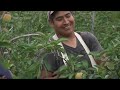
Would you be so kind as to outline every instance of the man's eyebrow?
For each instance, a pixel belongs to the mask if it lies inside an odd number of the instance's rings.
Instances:
[[[68,13],[64,14],[66,15],[71,14],[69,11]]]
[[[70,12],[66,13],[65,15],[56,17],[57,18],[61,18],[62,17],[70,14]]]
[[[64,16],[59,16],[54,19],[62,18]]]

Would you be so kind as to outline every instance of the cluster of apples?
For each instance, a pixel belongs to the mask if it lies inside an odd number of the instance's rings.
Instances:
[[[75,79],[82,79],[83,73],[82,72],[78,72],[77,74],[76,72]]]
[[[10,13],[11,12],[4,11],[2,12],[0,13],[2,13],[1,17],[2,21],[8,23],[6,22],[10,22],[12,17]],[[5,26],[4,28],[3,26],[2,31],[7,32],[8,32],[8,30]]]
[[[10,13],[8,12],[4,14],[2,18],[2,20],[6,22],[10,22],[12,17]]]

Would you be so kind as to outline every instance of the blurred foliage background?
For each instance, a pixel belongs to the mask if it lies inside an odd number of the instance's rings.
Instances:
[[[50,27],[47,21],[47,12],[45,11],[9,11],[10,16],[11,14],[11,20],[9,21],[4,21],[1,13],[0,23],[0,61],[6,68],[10,69],[15,79],[31,79],[39,77],[40,73],[40,64],[45,53],[41,54],[41,56],[37,56],[37,52],[48,44],[48,40],[51,35],[52,33],[53,35],[53,31]],[[74,16],[76,21],[76,25],[75,27],[76,31],[88,31],[93,33],[98,39],[102,46],[106,52],[107,55],[115,67],[112,71],[116,70],[120,74],[119,66],[120,58],[120,11],[74,11]],[[46,47],[49,48],[51,47]],[[37,58],[40,57],[39,59]]]

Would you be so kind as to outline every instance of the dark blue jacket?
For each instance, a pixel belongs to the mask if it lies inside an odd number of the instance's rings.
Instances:
[[[12,79],[12,76],[9,70],[4,68],[1,64],[0,67],[0,76],[4,76],[8,79]]]

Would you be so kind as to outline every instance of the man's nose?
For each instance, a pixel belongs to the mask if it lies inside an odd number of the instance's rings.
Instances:
[[[67,18],[64,18],[64,24],[68,24],[69,22]]]

